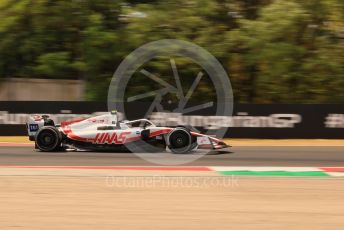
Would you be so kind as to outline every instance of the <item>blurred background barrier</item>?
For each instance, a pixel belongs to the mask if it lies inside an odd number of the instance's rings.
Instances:
[[[80,80],[46,79],[22,78],[9,78],[0,83],[0,101],[82,101],[84,98],[83,91],[84,82]]]
[[[214,108],[209,108],[188,114],[183,114],[163,112],[154,112],[149,118],[155,123],[159,125],[173,126],[182,125],[190,125],[202,130],[207,129],[229,128],[225,137],[236,138],[309,138],[334,139],[340,139],[344,138],[344,106],[335,104],[236,104],[234,108],[233,116],[229,117],[219,116],[213,116]],[[51,118],[58,122],[99,114],[107,111],[107,107],[106,103],[98,102],[53,102],[31,101],[23,101],[13,102],[5,101],[0,103],[0,136],[22,135],[26,135],[25,122],[30,114],[50,114]],[[134,119],[143,117],[146,110],[150,104],[141,102],[132,102],[125,105],[127,119]]]

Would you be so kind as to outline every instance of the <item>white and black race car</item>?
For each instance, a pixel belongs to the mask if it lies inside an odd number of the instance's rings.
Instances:
[[[59,151],[69,149],[80,150],[103,151],[162,151],[168,149],[174,153],[186,153],[198,149],[218,150],[230,147],[222,141],[214,137],[195,132],[185,127],[175,127],[175,128],[155,126],[152,122],[146,119],[142,119],[130,121],[118,121],[116,112],[110,112],[105,114],[85,119],[68,121],[55,125],[53,120],[49,119],[48,115],[36,115],[30,118],[27,124],[28,134],[31,141],[35,141],[35,148],[45,152]]]

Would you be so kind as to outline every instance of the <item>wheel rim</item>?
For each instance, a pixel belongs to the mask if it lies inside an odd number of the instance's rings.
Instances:
[[[177,144],[180,145],[184,142],[183,141],[181,137],[180,137],[176,139]]]
[[[186,146],[187,144],[187,139],[183,136],[178,136],[175,140],[174,146],[178,148],[181,148]]]

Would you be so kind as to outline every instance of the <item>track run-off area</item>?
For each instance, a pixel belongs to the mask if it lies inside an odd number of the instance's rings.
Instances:
[[[47,153],[36,151],[31,144],[2,143],[0,147],[0,229],[11,229],[15,228],[30,229],[147,229],[155,228],[160,229],[286,229],[342,229],[344,208],[344,146],[234,146],[226,153],[211,153],[185,165],[174,165],[166,166],[153,164],[131,153],[79,152],[61,152]]]

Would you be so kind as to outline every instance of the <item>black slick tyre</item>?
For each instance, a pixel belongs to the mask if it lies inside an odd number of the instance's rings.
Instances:
[[[35,143],[38,149],[44,152],[51,152],[56,151],[60,148],[62,139],[62,136],[58,129],[52,126],[44,126],[37,132],[35,140]]]
[[[182,154],[190,152],[192,148],[192,138],[191,134],[187,129],[183,128],[176,128],[170,133],[168,137],[169,143],[169,148],[173,153],[178,154]]]

